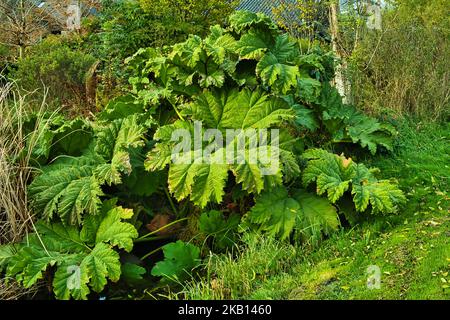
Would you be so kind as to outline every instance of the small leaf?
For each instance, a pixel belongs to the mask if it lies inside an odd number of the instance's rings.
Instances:
[[[98,243],[94,248],[91,253],[84,258],[80,265],[81,270],[86,270],[89,274],[90,280],[90,284],[93,290],[97,292],[101,292],[107,283],[107,278],[114,282],[119,280],[121,272],[121,265],[119,259],[119,254],[112,249],[106,243]]]
[[[128,223],[122,222],[121,223],[121,219],[128,219],[132,217],[133,211],[129,209],[124,209],[121,207],[116,207],[108,212],[102,221],[98,228],[96,236],[96,243],[105,242],[110,242],[113,246],[117,246],[120,248],[125,249],[125,251],[130,252],[133,246],[133,239],[138,238],[138,233],[134,226]]]
[[[192,270],[199,265],[200,249],[192,244],[185,243],[179,240],[176,242],[170,243],[164,246],[163,245],[164,260],[157,263],[156,264],[151,271],[152,276],[157,276],[164,277],[164,279],[171,281],[182,281],[186,279],[190,276]]]
[[[121,278],[130,283],[134,283],[143,279],[143,275],[145,275],[146,271],[146,269],[136,264],[128,263],[126,263],[122,265],[121,270]]]

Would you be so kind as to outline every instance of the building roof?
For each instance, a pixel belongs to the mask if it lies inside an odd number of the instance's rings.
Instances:
[[[258,12],[264,13],[270,17],[273,17],[273,14],[272,9],[277,7],[281,5],[281,3],[295,3],[298,1],[296,0],[281,0],[283,1],[277,0],[242,0],[239,5],[238,4],[237,10],[246,10],[257,13]]]
[[[281,3],[288,4],[294,4],[299,0],[242,0],[236,9],[241,10],[246,10],[254,12],[261,12],[273,18],[272,8],[278,7]],[[341,11],[346,12],[348,8],[353,2],[346,0],[339,0]],[[385,4],[385,0],[372,0],[372,2],[379,2],[383,7]],[[316,0],[319,1],[321,0]]]

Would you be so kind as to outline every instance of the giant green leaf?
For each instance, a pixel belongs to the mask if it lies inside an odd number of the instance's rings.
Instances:
[[[98,243],[91,252],[91,253],[84,258],[80,266],[81,270],[85,270],[88,272],[92,289],[97,292],[101,292],[107,283],[107,278],[114,282],[119,280],[121,272],[121,266],[118,253],[105,243]]]
[[[261,226],[261,230],[267,231],[270,235],[276,235],[283,239],[288,237],[293,229],[296,221],[296,216],[300,208],[298,202],[288,196],[287,189],[280,187],[270,192],[266,192],[256,199],[256,203],[251,212],[250,219],[252,222]]]
[[[352,181],[352,189],[353,199],[357,211],[365,211],[370,203],[374,212],[391,213],[398,211],[398,205],[405,202],[406,198],[393,182],[388,180],[377,180],[372,171],[368,170],[365,166],[359,164],[356,168],[356,174]]]
[[[90,276],[88,270],[85,265],[80,266],[83,256],[81,255],[72,255],[63,260],[58,266],[53,279],[53,290],[57,299],[62,300],[69,300],[71,297],[77,300],[87,300],[90,290],[88,286]]]
[[[18,273],[16,280],[20,282],[25,288],[29,288],[39,280],[43,278],[43,272],[48,268],[46,267],[55,265],[58,260],[61,259],[61,255],[55,252],[50,254],[33,246],[28,246],[21,248],[17,255],[12,256],[8,263],[7,274],[14,274]]]
[[[274,44],[272,36],[266,32],[259,30],[251,30],[242,36],[237,44],[237,49],[242,59],[249,59],[260,60],[264,55]]]
[[[282,164],[279,160],[277,148],[271,148],[271,144],[277,137],[266,132],[266,146],[252,146],[249,141],[262,141],[256,129],[269,129],[273,127],[279,127],[285,121],[293,118],[294,112],[283,99],[277,98],[269,95],[260,90],[253,91],[246,89],[239,92],[235,90],[228,91],[223,89],[209,91],[201,95],[186,108],[185,114],[202,123],[205,127],[218,128],[223,133],[224,145],[219,145],[213,150],[210,161],[202,158],[193,149],[184,155],[184,161],[173,161],[171,152],[175,146],[172,136],[178,128],[192,135],[194,126],[190,120],[180,121],[159,128],[155,134],[155,138],[159,141],[148,155],[145,165],[148,170],[159,170],[169,165],[168,183],[169,189],[178,201],[189,198],[198,206],[204,207],[210,202],[221,203],[229,171],[233,172],[236,178],[236,182],[242,184],[243,189],[252,193],[259,193],[265,188],[269,188],[282,184]],[[285,149],[281,158],[284,162],[284,170],[293,176],[300,172],[291,151]],[[255,154],[268,159],[253,159]],[[243,129],[252,129],[244,132]]]
[[[110,101],[107,105],[104,110],[97,114],[97,119],[105,121],[112,121],[122,119],[134,114],[140,114],[144,112],[144,106],[136,100],[134,96],[130,95],[121,96],[114,99]]]
[[[365,165],[356,163],[350,158],[348,159],[343,156],[335,155],[321,149],[311,149],[306,151],[303,155],[309,161],[303,175],[303,181],[306,186],[313,182],[316,182],[316,190],[319,195],[326,192],[330,201],[334,203],[343,196],[346,191],[350,189],[353,196],[353,201],[358,212],[365,211],[371,203],[372,213],[392,213],[397,211],[399,205],[406,201],[402,191],[398,187],[395,182],[387,180],[378,180],[375,175],[377,169],[369,169]]]
[[[277,36],[274,46],[262,57],[257,66],[256,69],[257,74],[261,77],[263,84],[271,86],[283,94],[287,93],[291,88],[297,86],[297,77],[300,77],[299,67],[292,62],[298,52],[294,42],[289,41],[288,34]]]
[[[392,150],[393,139],[396,133],[393,127],[387,124],[382,124],[377,120],[366,115],[353,106],[344,104],[336,88],[331,87],[329,84],[324,84],[323,86],[319,104],[322,109],[324,123],[327,129],[330,133],[334,141],[338,142],[342,141],[358,143],[363,147],[367,147],[372,154],[376,153],[378,146],[382,146],[388,150]]]
[[[116,247],[131,251],[133,244],[132,240],[138,236],[137,230],[130,224],[122,221],[130,218],[133,214],[132,210],[114,206],[115,201],[106,201],[100,213],[96,216],[92,215],[86,219],[81,233],[75,226],[66,226],[61,223],[46,224],[41,221],[37,223],[37,230],[40,235],[32,234],[21,243],[17,245],[17,251],[11,252],[4,261],[7,266],[6,273],[8,277],[13,277],[21,284],[28,288],[44,277],[44,272],[51,266],[56,267],[56,272],[53,279],[53,286],[55,294],[58,299],[87,299],[91,287],[95,292],[101,292],[109,280],[116,283],[119,279],[121,274],[121,266],[119,254],[113,249]],[[1,248],[0,253],[7,250]]]
[[[214,62],[220,65],[224,63],[228,54],[234,53],[236,44],[236,40],[222,28],[218,25],[210,27],[210,34],[204,41],[204,45],[206,53],[213,58]],[[231,69],[228,71],[232,71]]]
[[[204,164],[199,166],[194,178],[194,183],[192,189],[191,201],[203,208],[210,202],[220,203],[224,194],[224,189],[226,181],[228,178],[228,165],[224,163],[225,164]]]
[[[262,13],[256,13],[249,11],[243,10],[239,10],[232,14],[229,18],[229,23],[231,28],[235,31],[239,33],[244,32],[242,31],[247,30],[251,27],[259,27],[263,28],[267,30],[275,30],[279,27],[266,15]]]
[[[283,93],[287,93],[291,88],[296,86],[297,82],[297,78],[300,74],[297,66],[289,65],[282,62],[276,56],[271,53],[267,53],[261,60],[258,64],[256,70],[265,85],[272,86],[277,90]]]
[[[250,222],[257,225],[260,230],[265,231],[272,235],[280,237],[282,239],[288,238],[295,230],[301,235],[314,236],[330,233],[338,228],[339,222],[336,210],[328,200],[309,193],[302,190],[296,190],[291,197],[283,186],[272,191],[262,193],[256,200],[255,206],[250,210],[249,217]]]
[[[335,207],[331,205],[327,199],[308,193],[303,190],[297,190],[292,197],[297,200],[299,204],[301,213],[296,222],[296,227],[302,235],[313,236],[319,235],[323,233],[327,235],[337,230],[340,225],[339,219]]]
[[[106,126],[99,129],[97,135],[97,141],[95,151],[105,159],[107,163],[101,165],[94,171],[101,182],[105,182],[109,184],[120,184],[122,181],[121,176],[123,172],[128,175],[132,172],[129,153],[129,149],[144,146],[143,137],[145,131],[145,127],[139,124],[137,115],[133,115],[126,118],[113,121]]]
[[[34,179],[28,189],[30,197],[33,201],[33,206],[44,218],[48,220],[52,219],[55,213],[64,221],[71,224],[81,224],[83,213],[96,214],[100,203],[100,198],[103,194],[98,181],[93,175],[93,171],[97,164],[95,159],[91,158],[80,158],[75,161],[69,162],[60,161],[46,168],[43,174]]]
[[[354,175],[354,167],[346,164],[346,159],[319,149],[309,149],[302,155],[307,159],[309,159],[308,164],[303,174],[303,181],[305,186],[314,181],[316,182],[316,192],[320,195],[327,193],[329,200],[334,203],[343,196],[344,192],[348,190],[351,181],[350,180]]]

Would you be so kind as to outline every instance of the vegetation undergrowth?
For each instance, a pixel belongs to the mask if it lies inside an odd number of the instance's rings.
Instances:
[[[15,82],[0,87],[0,140],[0,245],[17,242],[22,239],[33,230],[33,214],[28,203],[27,184],[32,173],[32,154],[40,152],[39,146],[44,138],[47,121],[43,115],[46,108],[45,97],[37,107],[30,107],[30,99],[20,93]],[[16,281],[6,281],[7,278],[0,278],[0,299],[15,299],[36,291],[36,286],[25,288],[20,287]],[[34,114],[38,120],[33,127],[28,122],[30,114]],[[0,255],[0,264],[4,258]],[[50,113],[49,118],[55,116]]]
[[[381,30],[365,30],[364,16],[350,16],[343,17],[342,22],[344,45],[348,54],[349,67],[347,71],[352,84],[352,95],[354,103],[360,108],[372,114],[387,114],[394,118],[414,116],[422,120],[428,120],[449,121],[449,102],[450,92],[448,84],[449,74],[447,66],[449,62],[450,50],[448,38],[450,30],[449,9],[443,0],[416,1],[404,0],[390,1],[393,6],[387,6],[380,15]]]
[[[450,265],[450,201],[448,193],[449,188],[450,126],[446,124],[421,123],[405,120],[399,124],[401,138],[392,157],[379,156],[367,161],[382,169],[384,174],[396,177],[408,196],[408,202],[398,215],[374,218],[348,230],[342,230],[322,242],[319,247],[302,246],[297,247],[267,239],[251,242],[232,260],[229,255],[215,255],[210,258],[205,279],[189,282],[180,293],[169,295],[173,299],[391,299],[450,299]],[[381,273],[381,289],[367,289],[368,269],[371,265],[379,266]]]

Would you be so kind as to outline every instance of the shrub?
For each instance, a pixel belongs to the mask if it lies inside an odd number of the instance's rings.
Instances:
[[[156,25],[163,31],[165,42],[161,44],[173,44],[185,40],[191,34],[195,34],[201,36],[206,36],[210,26],[217,24],[221,25],[225,24],[228,16],[233,12],[240,1],[238,0],[205,0],[201,1],[195,0],[140,0],[141,6],[145,12],[153,15]]]
[[[102,0],[102,9],[97,17],[86,20],[84,25],[88,30],[88,35],[85,39],[84,47],[94,55],[102,62],[98,69],[100,76],[98,92],[101,99],[100,103],[106,102],[110,98],[117,96],[126,87],[129,74],[123,63],[125,59],[135,53],[139,48],[152,47],[161,47],[183,41],[191,34],[206,35],[211,25],[218,24],[224,24],[227,16],[233,11],[237,1],[222,0],[218,1],[162,0],[120,1]]]
[[[29,50],[24,58],[18,61],[17,69],[12,76],[19,81],[20,86],[27,91],[33,91],[44,86],[47,92],[47,99],[49,103],[62,105],[65,109],[70,108],[73,112],[75,107],[85,107],[87,104],[85,82],[87,73],[95,61],[95,58],[71,47],[70,42],[65,39],[54,36],[50,36]]]

